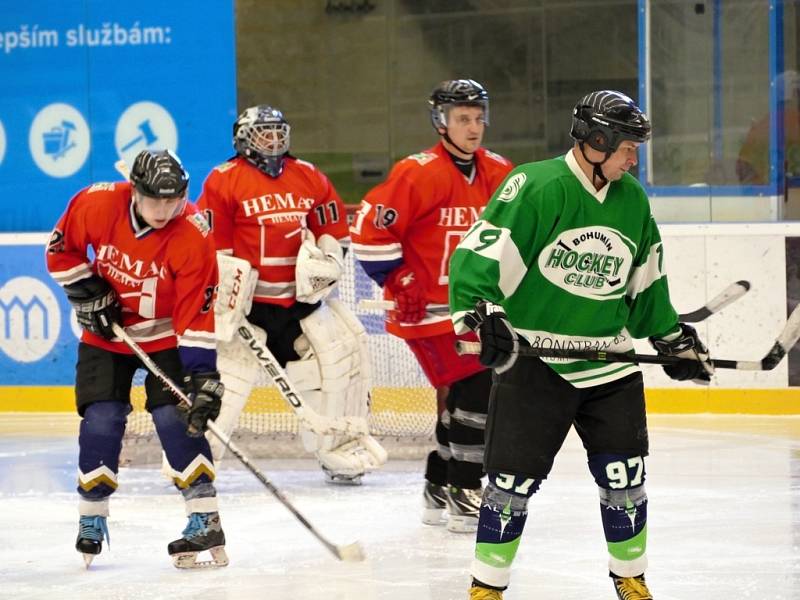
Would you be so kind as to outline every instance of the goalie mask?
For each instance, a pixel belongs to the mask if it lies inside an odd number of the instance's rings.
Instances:
[[[177,156],[169,150],[144,150],[135,157],[130,173],[133,199],[138,213],[150,226],[157,228],[165,226],[167,222],[181,213],[187,200],[189,176]]]
[[[484,124],[489,125],[489,95],[482,85],[471,79],[444,80],[434,88],[429,98],[431,122],[435,130],[447,129],[448,113],[453,106],[473,106],[482,108],[484,115]]]
[[[258,105],[247,109],[238,117],[233,127],[233,144],[236,152],[267,175],[274,178],[278,177],[282,173],[284,158],[290,147],[290,126],[280,110],[267,105]]]

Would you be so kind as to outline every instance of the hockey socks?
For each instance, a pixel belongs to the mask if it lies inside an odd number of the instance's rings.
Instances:
[[[475,555],[470,572],[474,579],[495,588],[501,589],[507,587],[510,576],[510,568],[516,554],[528,514],[527,507],[529,497],[538,489],[539,481],[529,480],[533,485],[529,485],[524,491],[514,481],[523,479],[502,475],[494,476],[490,475],[489,483],[484,492],[480,510]],[[520,493],[512,493],[500,488],[498,484],[505,486],[508,482],[510,488]]]
[[[631,577],[639,575],[644,572],[647,566],[646,551],[647,527],[647,497],[643,485],[635,488],[622,490],[609,490],[600,488],[600,502],[602,522],[609,553],[609,568],[615,574],[622,577]]]
[[[111,495],[117,489],[117,475],[119,458],[129,405],[115,401],[103,401],[90,404],[85,408],[80,425],[79,440],[79,480],[77,490],[81,497],[89,501],[100,501]]]

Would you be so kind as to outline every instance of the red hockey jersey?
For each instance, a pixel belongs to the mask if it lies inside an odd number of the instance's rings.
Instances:
[[[187,202],[183,212],[161,229],[141,226],[135,217],[130,184],[125,182],[95,184],[81,191],[71,199],[66,210],[53,231],[46,255],[47,267],[53,278],[63,287],[95,274],[103,277],[115,291],[122,305],[122,323],[132,338],[148,353],[178,346],[186,371],[206,371],[215,369],[214,317],[212,303],[217,280],[216,256],[209,226],[195,206]],[[130,349],[122,341],[110,341],[85,330],[81,339],[86,343],[116,352],[131,354]],[[93,261],[86,255],[90,246],[94,255]]]
[[[254,301],[290,307],[295,301],[295,271],[296,259],[302,240],[302,230],[306,226],[316,237],[328,233],[346,247],[350,245],[344,205],[328,178],[310,163],[291,157],[285,157],[282,174],[277,178],[269,177],[240,156],[213,168],[206,180],[197,205],[205,211],[213,230],[217,249],[248,261],[260,273],[254,296]]]
[[[407,339],[443,334],[452,331],[448,305],[448,277],[449,259],[456,246],[479,216],[496,188],[500,185],[513,166],[511,162],[501,156],[480,147],[475,154],[475,169],[470,181],[456,166],[440,141],[436,146],[403,159],[395,165],[386,181],[369,191],[362,201],[350,231],[353,242],[353,251],[368,275],[381,285],[389,273],[401,265],[411,268],[425,287],[428,315],[418,324],[405,324],[387,317],[386,330],[398,336]],[[391,300],[391,293],[384,289],[385,298]]]

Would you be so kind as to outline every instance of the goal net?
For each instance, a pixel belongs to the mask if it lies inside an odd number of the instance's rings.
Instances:
[[[360,310],[357,305],[360,300],[381,298],[380,289],[366,274],[350,252],[346,255],[344,274],[337,291],[339,299],[358,316],[368,332],[371,353],[373,385],[371,393],[371,413],[369,419],[371,433],[385,446],[393,458],[420,457],[432,449],[435,424],[435,394],[404,341],[385,333],[382,313]],[[272,385],[267,375],[262,372],[231,438],[251,457],[300,457],[306,455],[299,438],[297,420],[287,403]],[[160,461],[160,449],[150,415],[143,409],[145,398],[143,384],[145,372],[139,371],[135,380],[132,395],[134,410],[128,418],[122,457],[123,463],[137,464]]]

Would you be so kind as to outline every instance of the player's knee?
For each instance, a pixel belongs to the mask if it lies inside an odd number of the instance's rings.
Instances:
[[[454,414],[463,416],[467,423],[473,422],[477,425],[485,424],[486,414],[488,410],[488,402],[491,389],[491,370],[486,370],[471,375],[452,384],[450,394]]]
[[[488,473],[488,479],[489,483],[487,487],[486,495],[491,494],[493,498],[524,498],[525,502],[522,506],[523,508],[527,504],[527,500],[537,492],[540,487],[543,480],[541,479],[530,478],[522,475],[516,475],[505,473],[494,473]]]
[[[639,507],[647,502],[647,496],[644,483],[636,488],[613,490],[611,489],[599,488],[600,500],[600,504],[605,507],[620,510],[628,510],[632,506]]]
[[[155,408],[150,412],[156,429],[159,433],[163,432],[179,430],[184,431],[186,428],[186,424],[178,407],[170,404],[171,405],[163,405]]]
[[[603,453],[590,455],[588,463],[590,470],[598,487],[604,490],[629,490],[643,486],[646,474],[644,456],[638,455]]]
[[[130,405],[121,402],[113,401],[103,401],[92,403],[86,407],[81,425],[81,430],[83,434],[106,435],[118,435],[121,437],[124,432],[127,416],[130,411]]]

